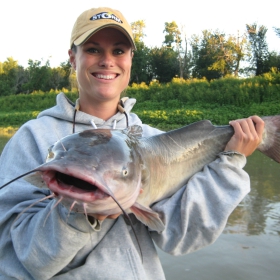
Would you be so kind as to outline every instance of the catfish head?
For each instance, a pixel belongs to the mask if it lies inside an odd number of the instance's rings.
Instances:
[[[96,129],[88,130],[70,135],[63,138],[50,147],[48,153],[46,163],[36,168],[37,172],[25,177],[27,181],[38,187],[49,188],[61,202],[64,205],[74,211],[90,214],[113,215],[121,212],[118,203],[124,209],[129,209],[135,202],[141,190],[141,160],[134,148],[138,141],[138,136],[140,127],[137,127],[135,134],[132,130],[128,131],[101,129]]]

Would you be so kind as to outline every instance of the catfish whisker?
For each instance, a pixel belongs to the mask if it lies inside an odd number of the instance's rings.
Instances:
[[[47,215],[44,221],[43,226],[44,227],[47,220],[51,213],[63,199],[63,197],[62,197],[58,200],[57,201],[53,207],[51,209]]]
[[[34,169],[22,174],[7,182],[1,186],[0,187],[1,190],[3,188],[15,181],[21,178],[37,171],[41,171],[40,168],[43,165],[40,165],[40,166]]]
[[[53,192],[52,194],[44,197],[38,200],[30,205],[24,209],[23,210],[23,211],[18,214],[16,218],[13,222],[11,226],[11,228],[13,227],[15,223],[27,210],[31,208],[35,205],[39,203],[48,199],[56,197],[55,196],[55,195]]]
[[[56,130],[54,131],[57,137],[58,141],[61,145],[64,151],[66,152],[67,151],[60,138]]]
[[[68,223],[68,220],[71,213],[75,205],[76,203],[77,205],[77,201],[75,199],[69,209],[66,220],[66,223]]]

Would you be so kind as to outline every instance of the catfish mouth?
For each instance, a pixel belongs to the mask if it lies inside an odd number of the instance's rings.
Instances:
[[[66,185],[73,186],[79,189],[87,191],[91,191],[93,192],[98,190],[98,187],[89,183],[89,182],[83,180],[63,173],[57,171],[55,175],[55,177],[58,183],[61,183]]]
[[[47,170],[42,173],[42,178],[45,182],[50,190],[58,197],[62,197],[76,200],[86,202],[92,202],[96,200],[102,200],[107,198],[111,196],[106,192],[103,191],[104,187],[96,181],[92,184],[87,181],[81,179],[61,172],[57,170]]]

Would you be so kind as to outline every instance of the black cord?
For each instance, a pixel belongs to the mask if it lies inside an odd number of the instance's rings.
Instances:
[[[124,103],[122,99],[120,99],[119,104],[121,107],[121,109],[118,105],[118,110],[122,113],[124,113],[126,118],[126,122],[127,128],[129,127],[129,123],[128,116],[124,108]]]
[[[75,123],[77,109],[75,107],[73,118],[73,127],[72,131],[73,135],[75,133],[75,129],[76,121]]]

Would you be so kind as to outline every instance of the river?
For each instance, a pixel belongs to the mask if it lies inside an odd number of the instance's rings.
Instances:
[[[252,188],[251,192],[233,212],[228,221],[227,225],[222,234],[215,243],[205,248],[193,253],[183,256],[176,257],[168,255],[159,250],[159,254],[161,259],[167,280],[271,280],[280,279],[280,165],[256,151],[252,156],[248,157],[248,163],[245,168],[250,175]],[[0,151],[10,137],[0,136]]]

